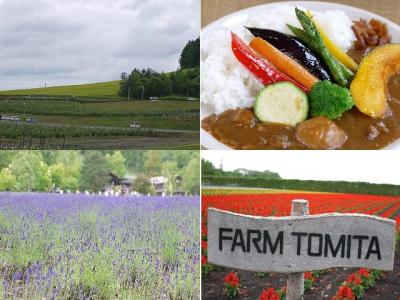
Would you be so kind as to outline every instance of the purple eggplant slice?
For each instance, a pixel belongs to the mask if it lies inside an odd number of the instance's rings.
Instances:
[[[323,61],[319,59],[317,54],[310,49],[299,39],[293,36],[273,30],[267,29],[256,28],[252,28],[246,27],[255,37],[259,37],[263,39],[268,42],[291,58],[295,60],[316,77],[321,80],[331,80],[331,77],[329,73],[328,69]]]

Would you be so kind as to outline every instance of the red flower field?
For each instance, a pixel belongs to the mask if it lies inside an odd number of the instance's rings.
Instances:
[[[400,235],[400,197],[369,195],[329,193],[283,192],[253,191],[237,190],[237,194],[234,189],[224,190],[213,189],[203,191],[202,200],[202,255],[207,258],[207,211],[210,207],[242,214],[262,216],[290,216],[292,199],[304,199],[309,201],[310,214],[318,214],[338,212],[343,213],[359,213],[379,216],[396,220],[397,224],[397,229]],[[316,299],[322,295],[327,299],[356,299],[353,297],[361,296],[370,299],[377,297],[383,299],[398,299],[400,295],[400,273],[399,251],[397,246],[394,272],[385,273],[373,271],[374,279],[367,280],[368,270],[364,269],[335,269],[324,272],[307,272],[305,299]],[[229,272],[235,272],[240,275],[242,287],[238,299],[273,299],[274,289],[280,292],[283,299],[286,281],[283,274],[255,274],[251,272],[221,268],[207,263],[203,265],[203,299],[209,299],[224,298],[214,282],[219,281],[223,287],[223,279]]]

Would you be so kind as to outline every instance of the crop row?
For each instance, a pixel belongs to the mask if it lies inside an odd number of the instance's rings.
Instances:
[[[322,192],[345,193],[364,194],[400,196],[400,190],[398,185],[388,184],[379,184],[363,182],[330,181],[307,180],[289,179],[276,179],[257,177],[231,177],[209,176],[202,176],[202,186],[219,186],[240,189],[248,188],[263,189],[275,189],[297,191]],[[222,191],[215,190],[218,194]]]
[[[351,213],[369,211],[374,204],[379,205],[381,209],[387,206],[400,203],[399,197],[379,196],[366,195],[344,194],[311,194],[303,193],[299,194],[289,193],[284,193],[280,194],[256,194],[234,195],[202,196],[203,212],[205,215],[207,207],[213,207],[225,210],[252,215],[271,216],[269,215],[282,216],[289,215],[291,208],[291,200],[298,198],[303,199],[307,199],[309,202],[311,214],[334,212],[344,212]]]
[[[11,96],[5,95],[0,95],[0,100],[8,100],[8,101],[12,100],[21,101],[58,101],[63,102],[68,101],[80,103],[98,103],[113,102],[136,101],[143,101],[139,99],[126,100],[128,98],[122,98],[119,96],[103,96],[99,97],[89,96],[81,96],[77,97],[71,96],[57,96],[35,95],[9,95]],[[188,96],[162,96],[158,98],[163,101],[188,101]],[[192,101],[198,101],[200,100],[194,97]]]
[[[174,117],[180,119],[199,119],[199,109],[196,104],[189,103],[189,104],[176,101],[170,101],[169,103],[153,102],[147,101],[147,103],[133,101],[129,102],[91,103],[84,104],[71,101],[30,101],[8,100],[6,101],[1,101],[1,112],[9,114],[26,114],[45,115],[68,116],[113,117],[113,116],[128,117]]]
[[[129,136],[138,136],[155,137],[163,134],[151,129],[128,129],[106,128],[94,128],[70,126],[48,127],[40,125],[20,125],[4,123],[0,123],[0,138],[14,139],[25,138],[70,138],[93,137],[106,137]],[[175,133],[167,133],[172,135]]]
[[[90,196],[73,194],[0,193],[0,299],[199,299],[199,246],[198,213],[199,199],[195,197],[120,197]]]

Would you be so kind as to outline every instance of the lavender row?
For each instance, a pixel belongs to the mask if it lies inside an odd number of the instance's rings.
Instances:
[[[67,194],[0,193],[0,282],[0,293],[7,299],[40,299],[44,297],[48,299],[159,299],[199,299],[199,197],[114,197]]]

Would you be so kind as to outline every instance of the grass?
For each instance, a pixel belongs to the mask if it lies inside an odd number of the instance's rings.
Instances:
[[[187,143],[189,144],[184,144],[173,147],[163,147],[163,150],[199,150],[200,148],[200,143]]]
[[[137,149],[146,150],[144,149],[155,150],[198,150],[200,147],[199,140],[199,136],[197,132],[186,131],[177,137],[168,133],[161,136],[163,137],[145,137],[141,136],[131,137],[116,136],[106,137],[65,138],[65,140],[61,138],[49,138],[43,139],[27,137],[7,138],[0,137],[0,149],[5,150],[14,150],[18,149],[35,150],[51,149],[78,150],[89,150],[91,149],[106,150],[116,149],[115,150]]]
[[[144,128],[133,129],[127,128],[101,127],[102,128],[90,127],[64,126],[47,126],[39,124],[40,125],[18,125],[10,123],[0,123],[0,138],[17,138],[24,139],[28,137],[45,139],[54,138],[58,138],[62,139],[66,138],[70,138],[113,137],[119,136],[126,137],[130,136],[133,137],[137,136],[146,137],[159,137],[167,135],[171,137],[180,133],[168,132],[166,133]]]
[[[114,81],[105,82],[86,84],[73,85],[63,86],[59,86],[43,88],[12,90],[0,91],[0,95],[24,95],[41,96],[45,95],[50,96],[65,96],[88,97],[119,97],[118,94],[120,86],[120,80],[116,80]]]
[[[160,129],[177,130],[199,130],[199,120],[177,120],[173,118],[165,119],[155,118],[147,117],[149,118],[127,117],[87,117],[65,116],[55,116],[37,115],[33,115],[39,122],[48,123],[62,124],[66,125],[85,126],[96,126],[117,127],[128,128],[130,124],[134,121],[140,123],[143,127],[150,128]]]
[[[137,116],[176,117],[181,119],[184,118],[194,119],[194,116],[199,114],[199,110],[200,106],[199,102],[165,101],[152,102],[150,101],[128,101],[92,103],[80,103],[72,101],[46,100],[34,100],[30,101],[12,100],[1,100],[0,111],[4,114],[19,114],[22,116],[29,114],[44,115],[63,116],[98,117],[104,116],[108,117],[113,116]]]

